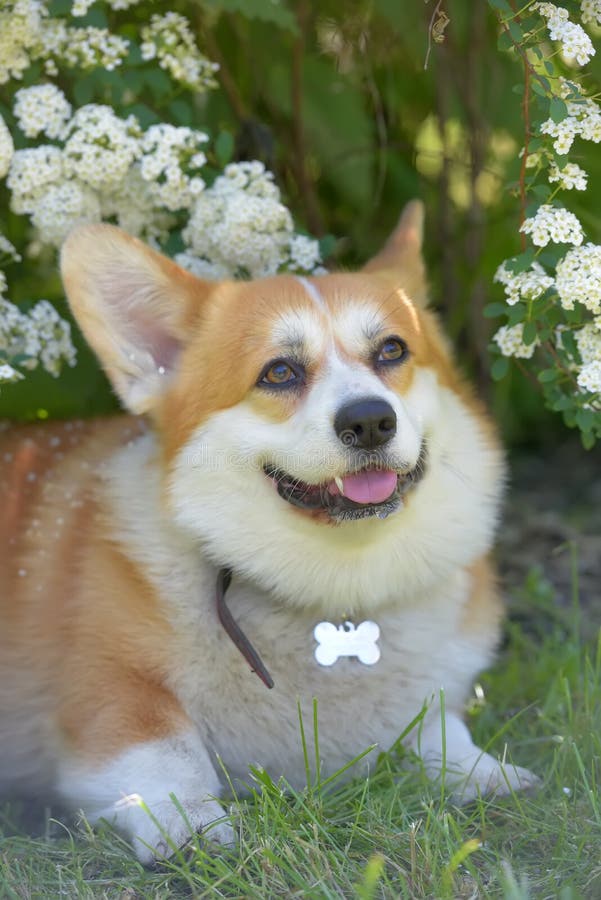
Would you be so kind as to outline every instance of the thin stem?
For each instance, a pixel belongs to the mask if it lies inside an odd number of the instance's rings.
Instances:
[[[426,56],[424,62],[424,70],[427,70],[432,48],[432,36],[434,23],[444,0],[439,0],[435,7],[430,20],[428,30],[428,42]]]
[[[526,175],[530,134],[530,108],[529,104],[530,84],[530,68],[526,58],[524,58],[524,91],[522,103],[522,110],[524,125],[524,149],[522,157],[519,180],[520,190],[520,230],[526,218]],[[521,231],[521,248],[523,253],[526,249],[527,245],[527,238],[525,233]]]

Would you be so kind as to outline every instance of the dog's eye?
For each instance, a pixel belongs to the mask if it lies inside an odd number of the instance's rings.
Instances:
[[[288,361],[284,359],[278,359],[267,364],[258,380],[258,384],[273,387],[289,387],[296,384],[301,381],[302,375],[298,368]]]
[[[388,337],[382,344],[378,352],[377,361],[378,364],[389,364],[400,363],[408,356],[409,352],[407,345],[400,337]]]

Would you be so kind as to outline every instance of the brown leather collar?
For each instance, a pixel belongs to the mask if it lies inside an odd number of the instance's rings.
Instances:
[[[228,568],[221,568],[218,573],[216,585],[216,603],[218,617],[224,629],[250,666],[252,671],[259,676],[268,689],[274,688],[274,682],[258,654],[232,615],[225,602],[225,594],[231,582],[232,576],[232,570]]]

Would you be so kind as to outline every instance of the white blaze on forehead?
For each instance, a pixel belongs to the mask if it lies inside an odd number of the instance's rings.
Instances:
[[[377,305],[373,302],[367,302],[363,300],[350,300],[341,307],[336,317],[335,324],[336,335],[347,351],[355,355],[364,355],[371,339],[385,327],[384,316],[379,314]]]
[[[318,314],[317,310],[306,308],[293,310],[282,310],[278,315],[273,328],[271,336],[273,341],[276,345],[301,345],[313,352],[319,353],[323,348],[327,333],[324,327],[323,317]]]
[[[336,335],[348,351],[357,355],[365,353],[366,347],[375,337],[383,338],[395,331],[390,320],[390,313],[389,304],[381,299],[365,297],[355,299],[349,298],[336,315],[335,324]],[[403,308],[410,316],[414,330],[419,332],[420,328],[417,314],[411,302],[401,289],[397,289],[387,300],[393,297],[397,308]]]
[[[329,310],[325,301],[318,289],[317,286],[310,282],[307,278],[300,276],[296,276],[297,281],[302,285],[309,296],[320,310],[328,315],[329,315]]]

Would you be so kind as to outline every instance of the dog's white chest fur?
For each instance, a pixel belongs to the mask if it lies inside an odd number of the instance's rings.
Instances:
[[[403,612],[384,612],[380,618],[379,661],[367,666],[354,656],[343,656],[330,666],[322,666],[315,657],[316,644],[314,629],[319,622],[311,613],[278,608],[268,596],[234,580],[227,597],[230,609],[274,678],[275,687],[268,691],[219,624],[210,602],[201,608],[195,628],[187,621],[185,648],[172,668],[173,684],[182,703],[213,753],[217,753],[234,779],[248,780],[248,763],[260,763],[274,778],[284,774],[289,782],[300,787],[306,778],[299,724],[299,704],[308,741],[313,746],[313,699],[317,701],[320,747],[327,776],[375,742],[381,750],[389,747],[428,697],[436,701],[443,681],[449,704],[461,703],[474,672],[488,661],[480,646],[459,646],[453,637],[460,601],[467,587],[465,575],[446,586],[445,612],[441,614],[439,597],[417,603]],[[432,602],[438,607],[436,634],[432,634]],[[466,661],[462,667],[456,662],[462,654]]]

